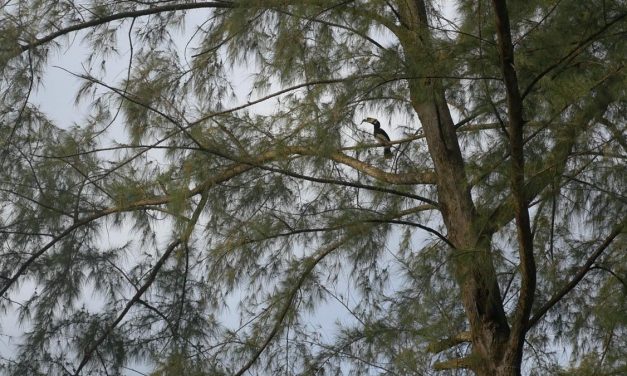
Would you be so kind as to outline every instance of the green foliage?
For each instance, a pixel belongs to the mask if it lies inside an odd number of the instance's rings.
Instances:
[[[10,375],[123,374],[132,363],[150,367],[150,375],[305,374],[435,374],[434,363],[471,354],[473,348],[464,340],[434,355],[432,345],[470,330],[456,270],[475,261],[476,252],[454,250],[441,214],[441,194],[433,179],[434,157],[421,128],[421,103],[435,99],[426,87],[441,86],[457,124],[456,129],[483,245],[486,268],[493,263],[505,313],[512,318],[522,283],[512,193],[508,106],[499,58],[492,1],[457,1],[454,20],[438,8],[438,2],[426,2],[430,28],[425,34],[408,21],[406,2],[396,1],[99,1],[7,0],[0,9],[0,275],[0,338],[9,338],[10,350],[0,350],[0,372]],[[537,374],[614,375],[625,373],[627,354],[625,221],[627,184],[625,3],[621,0],[508,2],[518,84],[523,95],[525,186],[531,217],[538,275],[532,316],[569,284],[599,247],[604,247],[580,281],[528,329],[523,365]],[[75,106],[64,110],[81,114],[73,125],[57,118],[46,101],[71,89],[70,82],[79,84]],[[395,159],[385,160],[370,127],[358,124],[365,116],[377,116],[394,141]],[[67,50],[85,52],[80,71],[60,58],[61,70],[50,67]],[[14,317],[22,324],[20,336],[12,338],[7,323]],[[68,87],[47,87],[50,76],[62,74]],[[466,374],[460,369],[437,374]],[[604,246],[609,233],[619,233]]]

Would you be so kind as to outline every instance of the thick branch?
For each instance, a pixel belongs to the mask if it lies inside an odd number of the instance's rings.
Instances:
[[[239,162],[247,166],[255,166],[264,169],[274,169],[270,167],[263,167],[262,164],[272,160],[278,160],[293,155],[300,155],[316,157],[325,157],[336,162],[353,168],[380,181],[390,184],[398,185],[435,184],[435,175],[433,171],[427,170],[405,173],[391,173],[345,154],[339,151],[335,151],[322,156],[317,149],[304,146],[286,146],[275,150],[271,150],[254,159],[246,159],[230,155],[219,149],[203,146],[204,150],[212,154],[231,160]],[[297,177],[304,178],[306,176],[286,171],[276,171]],[[421,200],[437,206],[437,203],[421,196]],[[322,182],[331,182],[321,178],[308,177],[308,180],[318,179]],[[350,185],[359,186],[366,189],[365,185],[358,183],[350,183]],[[384,191],[388,189],[384,188],[375,190]]]
[[[433,368],[438,371],[458,369],[472,369],[473,365],[473,359],[469,357],[464,357],[462,358],[451,359],[449,360],[435,363]]]
[[[459,333],[452,337],[447,338],[434,342],[430,343],[427,347],[427,351],[431,352],[436,354],[456,346],[463,343],[467,343],[472,341],[471,332],[468,331]]]
[[[507,317],[503,308],[492,257],[490,253],[490,239],[481,235],[479,220],[470,190],[463,156],[461,152],[456,126],[447,103],[443,81],[435,79],[428,80],[408,80],[412,105],[419,117],[436,174],[438,198],[444,223],[447,229],[447,237],[455,246],[458,257],[454,257],[453,271],[458,285],[461,291],[462,302],[469,322],[469,328],[472,334],[473,354],[477,356],[478,361],[489,366],[494,354],[508,338],[509,332]],[[431,56],[436,56],[437,52],[431,42],[431,38],[425,0],[403,1],[398,0],[399,12],[407,17],[406,25],[411,31],[400,41],[407,54],[406,64],[411,76],[437,76],[439,68],[436,60],[424,60]],[[461,368],[465,365],[470,365],[464,360],[458,360],[454,368]],[[439,364],[446,370],[454,361]]]
[[[390,173],[337,151],[329,154],[328,157],[334,161],[351,167],[379,180],[390,184],[403,185],[426,184],[435,184],[435,174],[431,171],[427,170],[419,172],[405,173]],[[296,146],[285,148],[289,152],[295,154],[314,156],[320,156],[317,150],[305,147],[300,147]]]

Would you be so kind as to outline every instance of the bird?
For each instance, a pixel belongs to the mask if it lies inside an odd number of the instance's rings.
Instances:
[[[390,138],[388,134],[382,129],[380,123],[376,118],[369,117],[362,120],[362,123],[365,122],[371,123],[374,126],[373,135],[377,140],[380,144],[384,146],[384,158],[392,158],[393,156],[390,145]]]

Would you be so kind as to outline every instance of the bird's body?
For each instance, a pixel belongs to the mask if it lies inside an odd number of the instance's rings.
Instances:
[[[390,145],[390,138],[388,134],[382,129],[379,121],[375,118],[368,117],[361,122],[367,122],[373,124],[374,128],[373,132],[373,136],[377,139],[380,144],[384,146],[384,154],[385,158],[392,158],[393,156]]]

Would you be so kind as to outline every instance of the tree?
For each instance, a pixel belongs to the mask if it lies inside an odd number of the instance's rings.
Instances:
[[[138,363],[149,366],[153,375],[340,374],[347,370],[365,374],[452,374],[501,375],[578,373],[619,374],[627,368],[625,277],[626,145],[625,3],[611,0],[458,1],[453,20],[433,1],[274,1],[5,1],[1,11],[0,35],[2,166],[2,217],[1,300],[5,321],[15,313],[25,330],[1,356],[5,374],[36,375],[120,374]],[[39,86],[52,57],[79,43],[89,50],[80,70],[62,68],[67,80],[82,83],[75,100],[88,114],[72,126],[55,122],[33,99],[33,95],[67,89]],[[375,115],[393,134],[394,161],[383,159],[379,143],[357,125],[362,117]],[[345,309],[333,333],[321,333],[315,318],[331,305]],[[247,68],[253,82],[247,100],[239,93],[237,72]],[[125,74],[107,72],[117,58],[126,61]],[[176,34],[184,27],[190,32],[184,42]]]

